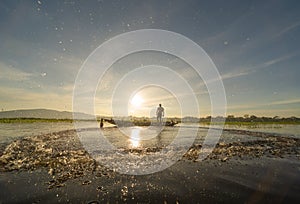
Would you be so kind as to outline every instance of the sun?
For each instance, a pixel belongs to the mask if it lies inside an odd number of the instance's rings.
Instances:
[[[144,101],[142,97],[139,95],[138,94],[134,95],[134,96],[131,100],[130,102],[133,106],[138,107],[140,107]]]

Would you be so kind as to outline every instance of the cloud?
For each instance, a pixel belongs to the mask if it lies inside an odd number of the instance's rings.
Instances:
[[[227,106],[227,109],[232,110],[250,110],[252,111],[254,109],[260,110],[260,108],[265,107],[267,106],[269,110],[270,106],[271,106],[275,107],[279,105],[287,105],[291,104],[300,103],[300,98],[298,98],[296,99],[284,100],[274,101],[266,103],[248,104],[242,104]]]
[[[35,83],[43,86],[60,88],[60,83],[67,84],[73,84],[77,74],[84,60],[80,53],[74,54],[71,50],[63,51],[59,48],[55,47],[50,39],[46,39],[44,43],[48,42],[48,46],[37,43],[33,43],[29,40],[22,40],[12,35],[10,36],[5,36],[5,40],[0,50],[0,54],[4,60],[6,58],[6,63],[4,62],[0,62],[0,79],[9,79],[13,81],[17,81],[29,79],[34,84]],[[9,52],[5,51],[9,49]],[[13,56],[10,56],[12,52]],[[10,60],[10,64],[7,63]]]
[[[254,71],[246,70],[241,70],[237,71],[231,72],[221,75],[221,79],[223,80],[227,79],[234,78],[247,75],[253,72]]]
[[[39,93],[33,92],[29,90],[25,90],[20,88],[8,88],[10,87],[3,88],[3,86],[0,90],[1,102],[1,108],[3,108],[7,110],[9,109],[32,108],[46,108],[60,110],[71,110],[72,104],[72,95],[70,94],[61,95],[56,93],[46,92]]]
[[[221,77],[222,80],[234,78],[251,74],[255,72],[260,69],[267,68],[278,63],[285,61],[297,55],[299,53],[292,53],[290,54],[276,58],[269,60],[254,66],[244,67],[237,67],[239,68],[234,70],[234,71],[226,73],[227,74],[222,74]],[[209,82],[214,82],[220,79],[215,79]]]
[[[278,63],[284,61],[285,61],[297,55],[299,53],[290,53],[290,54],[276,58],[273,59],[265,62],[255,67],[255,68],[259,69],[257,68],[265,68]]]
[[[235,78],[248,75],[256,71],[249,69],[245,69],[247,70],[238,69],[240,70],[237,70],[220,75],[220,77],[217,77],[210,80],[204,82],[204,81],[199,82],[195,88],[201,88],[205,86],[206,86],[211,83],[215,83],[221,80],[222,81],[229,79]],[[198,93],[196,94],[207,94],[207,91],[202,91]]]
[[[1,72],[0,78],[1,80],[18,81],[30,80],[30,78],[32,75],[32,73],[28,73],[21,70],[17,69],[10,65],[6,65],[5,63],[1,62],[0,63],[0,74]]]
[[[287,33],[291,31],[297,27],[300,26],[300,21],[296,22],[294,22],[294,23],[284,28],[278,33],[274,36],[276,38],[281,37],[281,36],[286,34]]]
[[[290,100],[286,100],[271,102],[270,105],[284,105],[289,104],[300,103],[300,99],[291,99]]]

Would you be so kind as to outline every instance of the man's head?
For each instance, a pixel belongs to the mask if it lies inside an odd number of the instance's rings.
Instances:
[[[161,107],[161,104],[159,104],[159,107]]]

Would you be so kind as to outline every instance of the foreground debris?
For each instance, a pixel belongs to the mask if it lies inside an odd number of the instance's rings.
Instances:
[[[216,159],[224,162],[233,157],[237,157],[241,158],[243,157],[252,158],[264,156],[273,157],[284,157],[285,155],[289,155],[297,158],[295,159],[300,159],[300,140],[296,138],[289,138],[285,137],[271,136],[264,134],[263,133],[263,137],[255,141],[222,143],[221,142],[217,144],[213,147],[212,153],[205,159]],[[197,161],[201,151],[203,145],[193,145],[189,150],[183,157],[189,160]]]
[[[7,146],[0,158],[0,171],[27,170],[34,170],[42,167],[46,167],[49,175],[51,175],[53,179],[48,182],[49,188],[56,187],[60,187],[64,186],[64,182],[69,179],[76,178],[89,174],[94,173],[98,176],[108,176],[111,172],[104,168],[96,164],[95,160],[84,150],[76,135],[75,129],[66,131],[44,135],[28,137],[13,142]],[[88,181],[82,185],[89,185]]]

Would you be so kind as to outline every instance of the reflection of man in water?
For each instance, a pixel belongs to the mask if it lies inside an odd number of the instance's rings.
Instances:
[[[156,111],[157,121],[157,122],[162,123],[162,118],[164,115],[164,109],[161,105],[160,103],[159,106]]]

